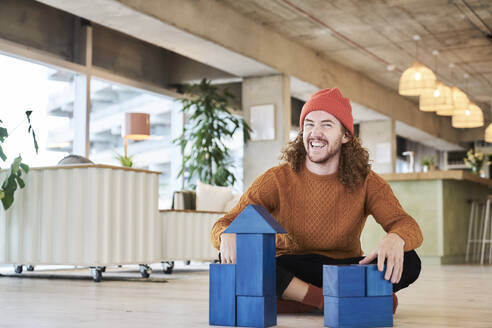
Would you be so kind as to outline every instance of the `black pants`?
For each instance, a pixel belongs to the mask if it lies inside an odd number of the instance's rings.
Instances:
[[[306,282],[316,286],[322,288],[322,265],[350,264],[356,264],[365,257],[360,257],[344,259],[336,259],[316,254],[307,254],[305,255],[283,255],[276,258],[277,264],[276,268],[277,276],[277,294],[279,298],[288,286],[294,276]],[[393,285],[393,292],[407,287],[417,279],[420,273],[421,267],[421,262],[416,252],[413,250],[404,253],[404,259],[402,276],[399,282]],[[370,263],[378,263],[376,259]]]

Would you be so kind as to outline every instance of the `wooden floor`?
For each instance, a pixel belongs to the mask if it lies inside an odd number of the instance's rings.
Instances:
[[[155,266],[150,280],[144,281],[139,277],[138,267],[124,267],[120,269],[110,269],[101,283],[91,282],[87,269],[80,270],[39,271],[24,273],[19,277],[14,276],[12,269],[0,271],[4,274],[0,279],[0,327],[208,327],[208,274],[206,264],[196,264],[191,266],[180,266],[173,275],[165,275],[158,270],[160,266]],[[419,280],[407,289],[399,292],[399,305],[394,321],[394,327],[492,327],[492,266],[452,266],[424,265]],[[278,315],[278,327],[323,327],[323,315]]]

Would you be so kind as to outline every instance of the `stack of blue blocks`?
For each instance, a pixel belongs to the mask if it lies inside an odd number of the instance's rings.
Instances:
[[[210,325],[253,327],[268,327],[276,325],[277,313],[276,307],[275,234],[237,234],[236,240],[237,254],[236,264],[210,264],[210,302],[209,321]]]
[[[392,285],[390,281],[384,279],[384,272],[377,271],[377,265],[323,265],[323,272],[324,317],[324,326],[335,328],[342,327],[393,327],[393,317],[392,308],[393,304],[392,293]]]
[[[276,263],[275,254],[277,233],[287,233],[283,227],[279,225],[264,207],[257,205],[248,205],[223,233],[236,233],[236,264],[210,264],[210,272],[209,321],[210,325],[254,327],[266,327],[275,326],[277,321],[276,296]]]

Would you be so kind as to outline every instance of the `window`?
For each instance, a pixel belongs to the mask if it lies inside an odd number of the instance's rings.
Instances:
[[[73,129],[73,108],[74,96],[73,81],[75,73],[42,65],[0,54],[0,89],[2,93],[0,100],[0,118],[10,134],[4,146],[8,164],[21,152],[25,163],[31,166],[41,166],[56,165],[58,161],[72,151]],[[32,137],[27,134],[27,122],[25,113],[28,109],[33,111],[31,118],[39,146],[39,154],[35,153]]]
[[[162,172],[159,181],[160,208],[170,208],[172,195],[176,185],[172,183],[176,178],[171,172],[172,152],[171,133],[172,113],[176,106],[174,99],[161,95],[154,94],[146,91],[92,78],[91,83],[90,144],[90,159],[99,164],[121,165],[115,156],[124,154],[124,140],[122,136],[122,126],[124,122],[125,112],[138,112],[150,114],[150,139],[139,141],[129,140],[128,149],[128,156],[132,157],[134,167],[158,171]]]

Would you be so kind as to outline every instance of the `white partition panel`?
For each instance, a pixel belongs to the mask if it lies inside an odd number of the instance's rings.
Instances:
[[[218,258],[218,251],[211,245],[210,234],[213,224],[226,213],[217,213],[194,211],[165,210],[160,212],[160,216],[162,221],[163,247],[163,261],[180,260],[189,260],[210,261]]]
[[[26,188],[16,191],[14,205],[7,211],[0,209],[0,263],[25,264],[62,264],[100,266],[135,263],[146,264],[161,261],[162,254],[161,222],[158,211],[158,173],[149,171],[126,169],[102,165],[84,165],[86,166],[32,169],[25,178]],[[0,182],[4,179],[8,172],[0,171]]]

